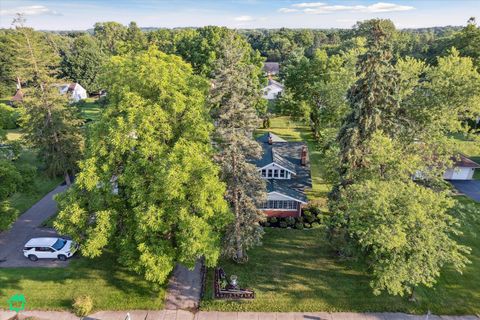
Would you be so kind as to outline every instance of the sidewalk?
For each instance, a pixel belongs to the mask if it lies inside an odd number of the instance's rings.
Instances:
[[[480,320],[479,316],[460,316],[412,315],[401,313],[329,313],[325,312],[311,313],[299,313],[295,312],[289,313],[238,312],[201,312],[194,313],[182,310],[167,310],[157,311],[135,310],[130,312],[131,320]],[[68,312],[28,311],[20,312],[20,319],[25,319],[28,317],[33,317],[37,320],[79,320],[80,318]],[[100,311],[82,319],[85,320],[125,320],[127,311]],[[0,320],[7,320],[14,316],[15,312],[5,311],[0,311]]]

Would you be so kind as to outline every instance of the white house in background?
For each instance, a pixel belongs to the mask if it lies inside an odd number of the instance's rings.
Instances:
[[[69,84],[63,84],[58,86],[61,94],[71,94],[70,98],[73,102],[77,102],[88,97],[86,91],[80,84],[76,83],[73,83]]]
[[[453,168],[449,168],[444,174],[443,178],[446,180],[472,180],[474,175],[475,169],[480,168],[480,165],[465,156],[461,154],[454,159],[454,164]]]
[[[265,99],[269,100],[273,100],[277,98],[280,93],[284,90],[284,86],[280,83],[272,79],[268,79],[268,85],[262,89],[263,95],[261,96]]]

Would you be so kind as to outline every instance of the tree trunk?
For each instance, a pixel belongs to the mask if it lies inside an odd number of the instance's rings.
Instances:
[[[68,187],[71,185],[71,181],[70,176],[68,173],[69,172],[65,170],[64,173],[65,181]]]
[[[409,297],[409,301],[411,302],[415,302],[416,300],[414,294],[414,289],[416,288],[412,287],[411,292]]]
[[[243,250],[241,241],[240,228],[241,228],[240,223],[240,212],[239,195],[239,191],[237,187],[237,171],[236,167],[237,165],[237,161],[236,157],[234,153],[232,153],[232,163],[233,185],[233,204],[235,216],[235,231],[236,253],[236,258],[237,262],[242,261],[244,257],[243,254]]]

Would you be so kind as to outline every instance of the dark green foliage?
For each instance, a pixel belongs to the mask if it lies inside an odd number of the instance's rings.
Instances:
[[[101,69],[106,60],[106,56],[101,50],[97,39],[89,35],[82,35],[74,39],[70,47],[64,52],[60,68],[61,68],[62,76],[81,85],[90,93],[99,92],[102,88],[99,79]]]
[[[0,129],[14,129],[18,127],[18,126],[19,111],[12,107],[2,103],[0,103]]]

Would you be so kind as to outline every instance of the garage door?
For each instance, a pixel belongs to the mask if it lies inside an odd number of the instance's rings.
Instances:
[[[451,180],[467,180],[471,179],[470,172],[471,174],[471,168],[456,168],[453,172]]]

